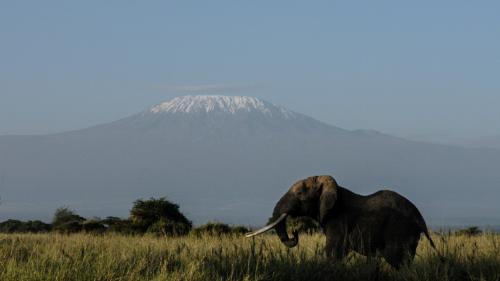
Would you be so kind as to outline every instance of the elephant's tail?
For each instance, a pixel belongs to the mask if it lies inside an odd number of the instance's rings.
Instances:
[[[436,252],[440,257],[442,260],[443,258],[443,257],[436,247],[434,242],[432,239],[425,221],[423,217],[416,207],[415,206],[417,216],[416,221],[417,219],[417,224],[418,224],[420,228],[422,233],[424,233],[424,234],[428,240],[431,246]]]
[[[419,211],[415,206],[413,206],[414,210],[414,219],[416,223],[420,229],[421,232],[419,233],[424,233],[429,242],[432,247],[433,248],[437,250],[435,244],[430,235],[425,221],[422,215]]]
[[[428,231],[427,227],[425,227],[425,229],[423,231],[424,234],[428,240],[432,248],[434,248],[437,252],[437,249],[434,243],[434,242],[431,237]]]
[[[443,254],[439,252],[439,251],[435,245],[435,244],[430,235],[424,219],[423,218],[419,212],[420,216],[421,227],[422,231],[428,240],[431,246],[435,251],[439,258],[441,262],[445,262],[446,260]]]
[[[429,234],[428,230],[426,229],[424,232],[424,233],[428,240],[431,246],[435,251],[441,263],[443,263],[447,261],[447,260],[443,254],[437,249],[432,239]]]

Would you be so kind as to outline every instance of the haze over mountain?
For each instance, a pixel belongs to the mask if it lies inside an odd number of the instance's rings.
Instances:
[[[444,134],[440,136],[432,136],[423,134],[425,135],[414,135],[406,136],[405,139],[407,139],[422,142],[429,142],[439,144],[457,146],[472,148],[478,148],[495,149],[500,150],[500,135],[487,135],[475,137],[457,137],[447,136]]]
[[[500,150],[500,135],[494,135],[490,136],[487,136],[471,139],[466,140],[462,142],[464,146],[477,147],[492,148]]]
[[[256,98],[220,96],[183,96],[154,106],[140,113],[114,122],[80,130],[48,135],[0,137],[0,219],[14,218],[49,219],[56,207],[66,205],[86,216],[126,216],[133,200],[140,198],[166,196],[179,204],[184,212],[197,223],[215,219],[234,223],[261,224],[270,216],[274,204],[295,180],[311,175],[331,174],[344,186],[358,193],[367,194],[382,188],[393,189],[413,200],[427,218],[452,218],[456,217],[498,219],[500,187],[500,151],[493,149],[473,149],[409,141],[369,130],[344,130]],[[434,222],[446,223],[445,219]]]

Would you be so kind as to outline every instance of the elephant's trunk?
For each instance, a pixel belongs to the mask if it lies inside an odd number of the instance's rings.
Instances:
[[[298,232],[296,231],[293,232],[293,238],[290,238],[286,230],[286,219],[280,222],[280,223],[276,225],[275,230],[282,243],[286,246],[290,248],[295,247],[298,243],[299,235],[298,237]]]
[[[252,237],[261,234],[270,230],[274,228],[276,232],[282,243],[288,247],[295,247],[298,243],[298,232],[296,231],[293,232],[293,238],[289,238],[286,229],[286,218],[290,213],[295,211],[294,201],[293,198],[288,195],[284,195],[279,201],[276,205],[274,209],[273,214],[272,223],[254,232],[248,233],[247,232],[246,237]]]
[[[296,231],[293,232],[293,238],[288,237],[286,219],[279,222],[275,227],[275,231],[283,244],[290,248],[295,247],[298,243],[298,232]],[[293,208],[291,208],[293,205],[288,195],[285,195],[279,200],[274,209],[273,214],[273,218],[275,219],[279,217],[283,214],[287,213],[293,210]]]

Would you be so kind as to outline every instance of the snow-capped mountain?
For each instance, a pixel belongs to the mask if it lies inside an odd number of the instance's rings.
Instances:
[[[182,140],[182,142],[202,142],[206,143],[226,141],[231,140],[235,143],[244,142],[253,138],[261,138],[272,139],[286,132],[299,138],[313,132],[347,131],[321,122],[302,114],[294,112],[285,108],[257,98],[241,96],[228,96],[208,95],[206,96],[185,96],[177,97],[165,102],[155,105],[140,113],[117,121],[89,129],[94,130],[99,129],[108,134],[127,134],[132,133],[132,137],[145,134],[155,135],[155,138],[162,139],[166,142]]]
[[[42,136],[0,136],[0,220],[10,218],[49,219],[55,209],[61,206],[69,206],[85,216],[126,216],[133,201],[139,198],[166,196],[179,203],[184,212],[197,223],[212,219],[236,223],[258,224],[266,221],[276,200],[297,179],[316,174],[331,174],[343,185],[355,191],[366,194],[382,188],[393,189],[412,199],[427,217],[477,217],[500,212],[496,199],[500,194],[499,185],[500,152],[495,150],[473,149],[413,142],[368,130],[350,131],[329,125],[309,117],[253,97],[203,96],[183,96],[161,103],[129,117],[82,130]]]
[[[154,114],[198,114],[202,113],[207,114],[231,114],[252,113],[259,114],[273,118],[290,119],[298,118],[298,114],[279,106],[274,105],[270,103],[253,97],[239,96],[223,96],[215,95],[203,96],[199,96],[185,96],[173,98],[172,100],[161,103],[150,108],[148,112]]]

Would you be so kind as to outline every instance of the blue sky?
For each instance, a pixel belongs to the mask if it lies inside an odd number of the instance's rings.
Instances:
[[[166,1],[1,1],[0,6],[0,134],[16,134],[45,133],[80,128],[121,118],[178,95],[197,94],[249,95],[264,99],[347,129],[373,129],[399,136],[430,140],[466,138],[500,134],[500,1]]]

